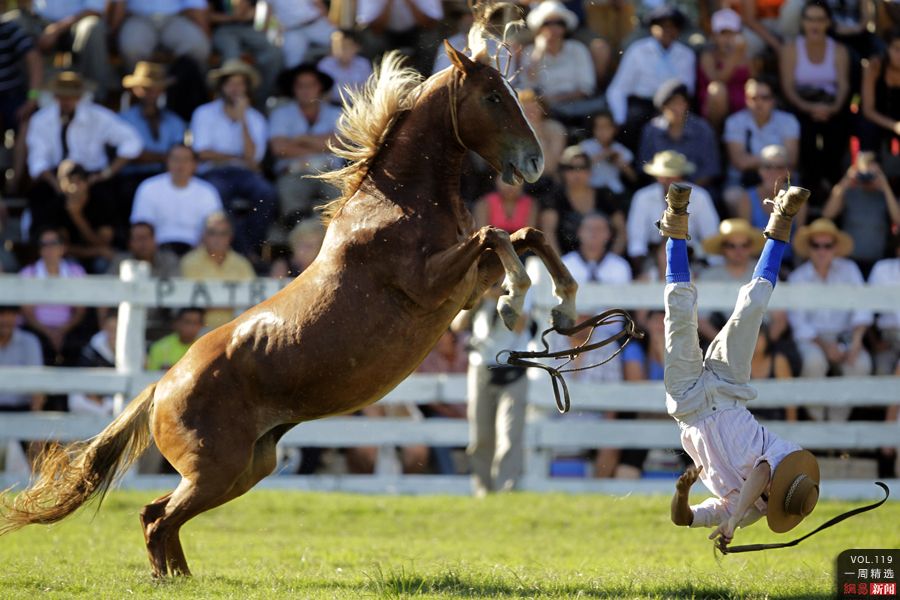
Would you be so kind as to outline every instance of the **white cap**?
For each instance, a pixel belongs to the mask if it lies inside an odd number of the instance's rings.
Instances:
[[[740,32],[742,28],[742,20],[740,15],[735,11],[729,8],[725,8],[717,11],[711,16],[711,28],[714,33],[718,33],[724,31]]]

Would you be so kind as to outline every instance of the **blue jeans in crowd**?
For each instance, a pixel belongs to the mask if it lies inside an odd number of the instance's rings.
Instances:
[[[216,188],[221,198],[225,210],[234,225],[234,249],[243,254],[259,254],[260,247],[266,238],[268,228],[275,221],[277,206],[277,192],[275,186],[260,173],[239,167],[215,167],[201,176]],[[238,204],[238,200],[246,201],[246,206]]]

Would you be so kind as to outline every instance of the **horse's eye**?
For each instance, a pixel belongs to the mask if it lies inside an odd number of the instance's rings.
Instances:
[[[495,92],[495,93],[488,94],[487,99],[489,102],[498,104],[501,102],[501,98],[499,94]]]

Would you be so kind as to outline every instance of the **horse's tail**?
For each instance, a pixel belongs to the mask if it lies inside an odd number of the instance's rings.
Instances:
[[[17,495],[8,490],[0,494],[0,535],[11,532],[30,524],[50,524],[65,518],[91,499],[98,496],[101,503],[110,486],[141,454],[150,442],[149,422],[155,387],[153,383],[128,405],[121,415],[94,438],[65,446],[55,443],[47,446],[37,459],[34,468],[36,475],[29,488]]]

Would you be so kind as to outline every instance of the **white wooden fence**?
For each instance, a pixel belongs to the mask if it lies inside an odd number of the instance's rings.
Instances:
[[[26,280],[0,274],[0,304],[55,303],[90,306],[119,306],[116,369],[32,368],[0,368],[0,390],[23,392],[116,394],[125,402],[160,375],[142,370],[146,311],[149,307],[218,306],[249,307],[278,290],[287,282],[262,278],[251,282],[197,282],[186,280],[158,280],[150,278],[145,264],[125,262],[120,278],[99,276],[76,280]],[[557,419],[548,380],[539,371],[531,381],[529,402],[540,409],[528,423],[525,442],[527,458],[522,488],[536,490],[601,491],[616,493],[670,491],[672,481],[656,480],[627,481],[549,478],[549,462],[554,449],[610,447],[678,448],[678,431],[670,419],[621,421]],[[443,419],[420,420],[339,417],[302,424],[283,437],[282,445],[334,447],[379,446],[385,449],[400,445],[465,446],[469,437],[466,422]],[[760,392],[755,407],[780,407],[810,404],[866,406],[900,404],[900,377],[863,377],[820,380],[762,381],[755,384]],[[267,478],[262,485],[306,489],[412,493],[467,493],[469,484],[464,476],[406,476],[396,473],[389,451],[383,451],[374,476],[279,476]],[[900,423],[855,422],[842,424],[772,423],[770,429],[812,449],[869,449],[900,444]],[[780,285],[772,299],[771,308],[840,308],[851,306],[881,311],[900,307],[900,287],[863,289],[846,286]],[[580,410],[625,410],[664,414],[664,392],[660,382],[625,383],[600,385],[570,382],[573,406]],[[82,439],[98,433],[109,422],[102,418],[65,414],[5,414],[0,417],[0,439]],[[604,307],[660,308],[663,295],[660,284],[636,284],[625,286],[584,286],[579,292],[579,309],[592,313]],[[381,402],[396,403],[465,402],[465,375],[412,375]],[[731,284],[699,284],[700,303],[702,308],[731,311],[738,287]],[[546,274],[536,262],[527,265],[534,283],[536,317],[544,322],[553,303]],[[863,481],[829,481],[822,495],[834,497],[876,496],[878,489]],[[131,475],[125,479],[125,485],[144,488],[171,487],[174,476]],[[14,476],[3,473],[0,477],[6,485],[18,482]]]

